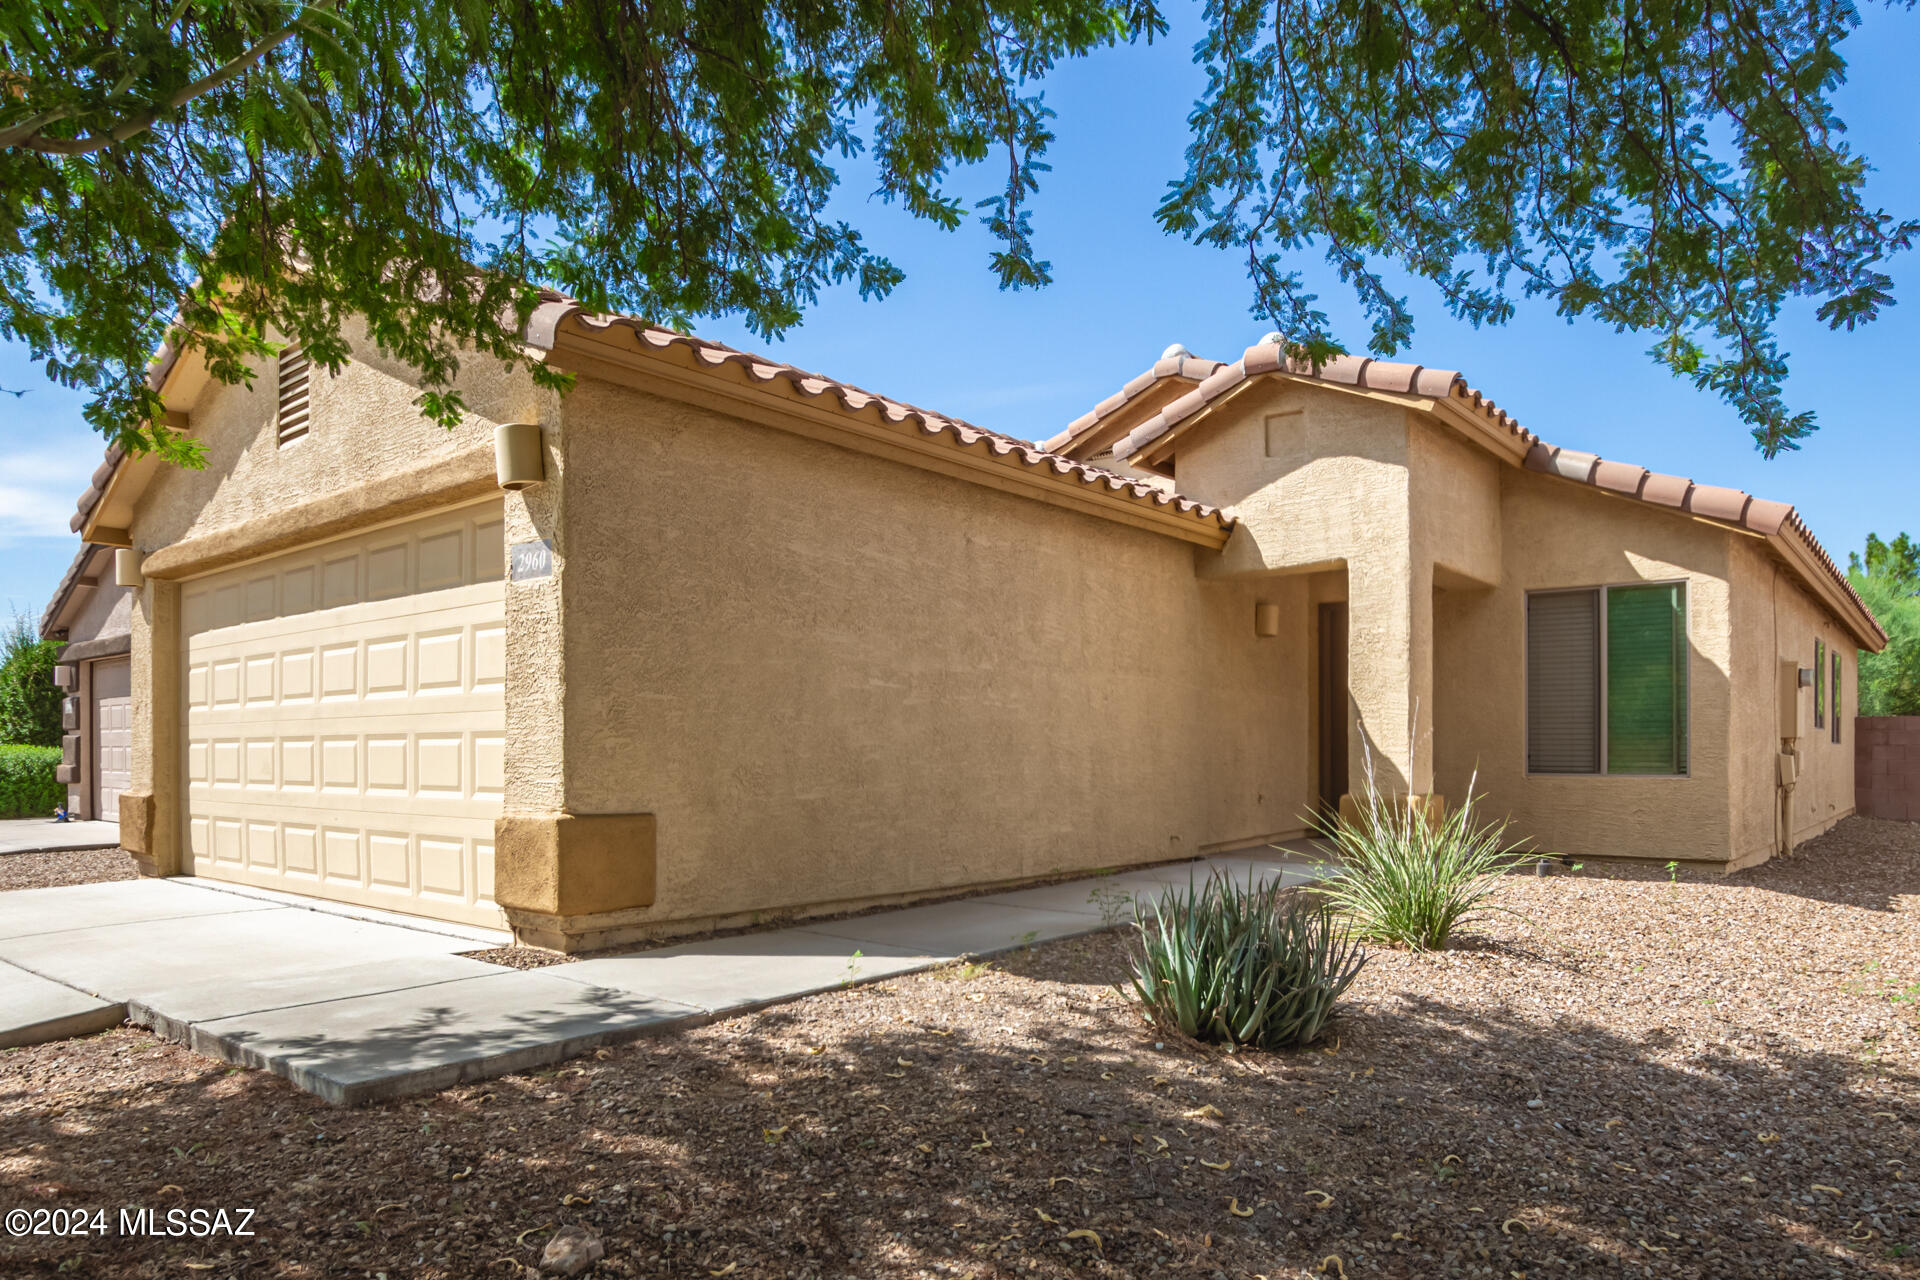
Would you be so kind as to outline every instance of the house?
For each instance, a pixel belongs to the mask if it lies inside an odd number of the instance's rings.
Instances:
[[[89,543],[126,548],[132,608],[132,783],[120,805],[124,843],[148,875],[193,874],[460,921],[509,924],[524,942],[570,949],[1192,855],[1293,837],[1370,771],[1382,792],[1461,798],[1470,782],[1541,849],[1731,869],[1767,858],[1852,811],[1853,650],[1884,645],[1879,627],[1791,507],[1547,445],[1450,372],[1353,358],[1306,370],[1266,343],[1225,364],[1176,350],[1041,448],[773,361],[554,299],[532,316],[528,352],[578,379],[563,396],[490,363],[462,373],[469,420],[450,432],[419,418],[408,371],[362,340],[338,377],[322,377],[292,349],[248,387],[212,383],[191,355],[164,354],[151,375],[173,421],[206,443],[204,471],[112,454],[73,522]]]
[[[118,821],[120,796],[131,782],[131,599],[128,590],[115,582],[113,548],[84,543],[57,587],[40,621],[40,637],[62,643],[54,676],[63,690],[63,758],[56,775],[67,791],[66,810],[72,818]]]

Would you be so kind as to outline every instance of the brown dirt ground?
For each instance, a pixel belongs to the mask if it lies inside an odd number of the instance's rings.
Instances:
[[[0,1239],[0,1275],[492,1278],[519,1276],[559,1225],[586,1225],[608,1248],[595,1277],[1319,1277],[1804,1277],[1914,1275],[1920,1223],[1911,1187],[1920,1176],[1920,825],[1851,821],[1790,859],[1724,880],[1592,867],[1579,876],[1513,878],[1471,943],[1437,957],[1376,952],[1326,1043],[1302,1053],[1226,1055],[1155,1034],[1114,991],[1122,944],[1111,934],[843,991],[601,1052],[570,1065],[357,1111],[336,1111],[267,1074],[231,1070],[130,1029],[0,1055],[0,1208],[256,1208],[254,1239]]]
[[[0,891],[61,886],[135,878],[136,873],[130,856],[120,849],[54,851],[0,855]]]

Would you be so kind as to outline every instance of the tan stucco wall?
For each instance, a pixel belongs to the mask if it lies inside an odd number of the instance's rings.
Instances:
[[[564,542],[566,808],[573,813],[646,812],[657,817],[657,901],[623,918],[637,927],[887,896],[1189,855],[1206,846],[1301,829],[1310,745],[1303,633],[1255,638],[1255,601],[1278,600],[1291,618],[1303,615],[1303,583],[1211,583],[1197,580],[1193,547],[584,377],[565,405],[567,484]]]
[[[315,367],[311,384],[311,427],[306,437],[282,448],[275,437],[277,386],[270,362],[249,387],[209,383],[190,412],[190,433],[206,444],[208,464],[202,470],[164,469],[143,497],[132,531],[135,544],[145,552],[274,513],[295,504],[415,468],[435,458],[491,445],[493,424],[537,411],[540,402],[522,365],[511,374],[495,362],[474,359],[464,369],[458,385],[470,410],[467,420],[451,431],[422,418],[414,402],[419,390],[401,367],[385,361],[363,341],[355,340],[353,358],[336,378]]]
[[[1275,382],[1247,391],[1180,446],[1175,467],[1182,493],[1235,508],[1241,522],[1223,556],[1202,566],[1207,575],[1233,578],[1344,567],[1349,616],[1350,777],[1359,787],[1369,759],[1383,791],[1434,790],[1433,596],[1435,583],[1492,582],[1500,577],[1502,548],[1499,463],[1444,428],[1397,404],[1298,383]]]
[[[1529,838],[1542,850],[1592,857],[1612,856],[1725,863],[1733,849],[1728,806],[1731,639],[1730,547],[1738,536],[1719,527],[1516,468],[1500,471],[1503,566],[1498,587],[1445,590],[1437,594],[1435,664],[1438,788],[1451,799],[1463,796],[1475,767],[1487,815],[1511,815],[1513,836]],[[1689,641],[1689,775],[1684,778],[1527,776],[1525,765],[1525,599],[1527,591],[1676,579],[1686,580]]]
[[[1426,726],[1415,727],[1415,708],[1425,702],[1411,654],[1427,625],[1410,536],[1409,424],[1403,408],[1323,389],[1287,383],[1268,383],[1238,397],[1216,423],[1204,424],[1179,450],[1175,468],[1181,492],[1203,501],[1235,507],[1240,523],[1223,554],[1202,560],[1202,573],[1223,581],[1346,567],[1349,609],[1351,730],[1350,749],[1356,786],[1363,756],[1371,752],[1384,788],[1426,790],[1430,760],[1416,745]],[[1301,674],[1311,700],[1312,669]]]
[[[107,567],[99,584],[90,591],[86,599],[66,624],[68,632],[66,642],[71,643],[128,635],[131,624],[132,603],[129,590],[115,585],[111,576],[111,562],[109,557]]]
[[[1497,585],[1505,569],[1501,491],[1503,464],[1483,449],[1461,438],[1456,430],[1419,415],[1409,415],[1410,529],[1417,557],[1431,561],[1436,579],[1444,585]]]
[[[190,407],[189,433],[206,446],[205,468],[161,467],[141,496],[130,529],[133,545],[145,555],[246,530],[252,522],[270,522],[299,506],[490,449],[496,421],[538,419],[552,411],[552,397],[535,391],[524,365],[510,372],[493,360],[470,360],[457,383],[470,411],[461,426],[449,430],[423,419],[414,403],[419,391],[402,366],[386,359],[357,333],[350,334],[354,358],[334,377],[316,367],[312,375],[310,429],[305,437],[283,448],[276,439],[277,381],[270,361],[249,386],[208,383]],[[131,797],[152,797],[152,870],[171,875],[179,861],[178,582],[150,577],[132,596],[130,615],[133,655]],[[508,501],[510,537],[517,508],[524,519],[524,504]],[[371,524],[382,514],[371,509],[361,514]]]
[[[1825,642],[1824,674],[1830,685],[1832,656],[1837,646],[1842,659],[1841,742],[1832,742],[1832,698],[1828,691],[1826,724],[1814,727],[1813,689],[1798,689],[1800,774],[1795,783],[1790,810],[1793,843],[1812,838],[1855,810],[1855,725],[1858,654],[1854,641],[1825,607],[1817,603],[1759,539],[1735,538],[1732,546],[1737,605],[1733,718],[1735,746],[1731,795],[1736,863],[1763,861],[1774,849],[1779,829],[1775,758],[1780,746],[1779,662],[1787,660],[1811,669],[1816,639]]]

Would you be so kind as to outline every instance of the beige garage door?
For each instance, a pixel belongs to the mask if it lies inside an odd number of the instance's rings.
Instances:
[[[94,776],[96,785],[95,816],[101,820],[118,821],[118,796],[130,786],[131,770],[131,681],[130,658],[94,662],[91,674],[91,687],[93,700]]]
[[[499,926],[503,920],[493,902],[493,822],[500,810],[503,783],[505,659],[503,533],[500,501],[489,500],[183,583],[182,606],[189,856],[194,874],[473,924]]]

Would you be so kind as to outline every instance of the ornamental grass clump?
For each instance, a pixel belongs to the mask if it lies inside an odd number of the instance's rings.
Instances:
[[[1364,939],[1424,951],[1443,948],[1460,925],[1491,908],[1486,905],[1501,877],[1532,856],[1507,838],[1505,821],[1479,822],[1472,780],[1463,803],[1442,818],[1402,797],[1383,798],[1370,782],[1354,816],[1315,820],[1324,838],[1332,844],[1341,865],[1320,886],[1321,893],[1350,919],[1353,929]]]
[[[1138,935],[1131,976],[1134,993],[1157,1024],[1197,1039],[1267,1049],[1308,1045],[1320,1036],[1339,998],[1365,965],[1365,953],[1325,905],[1295,892],[1283,892],[1277,883],[1239,885],[1218,871],[1203,884],[1168,890],[1156,905],[1141,907],[1134,920]]]

